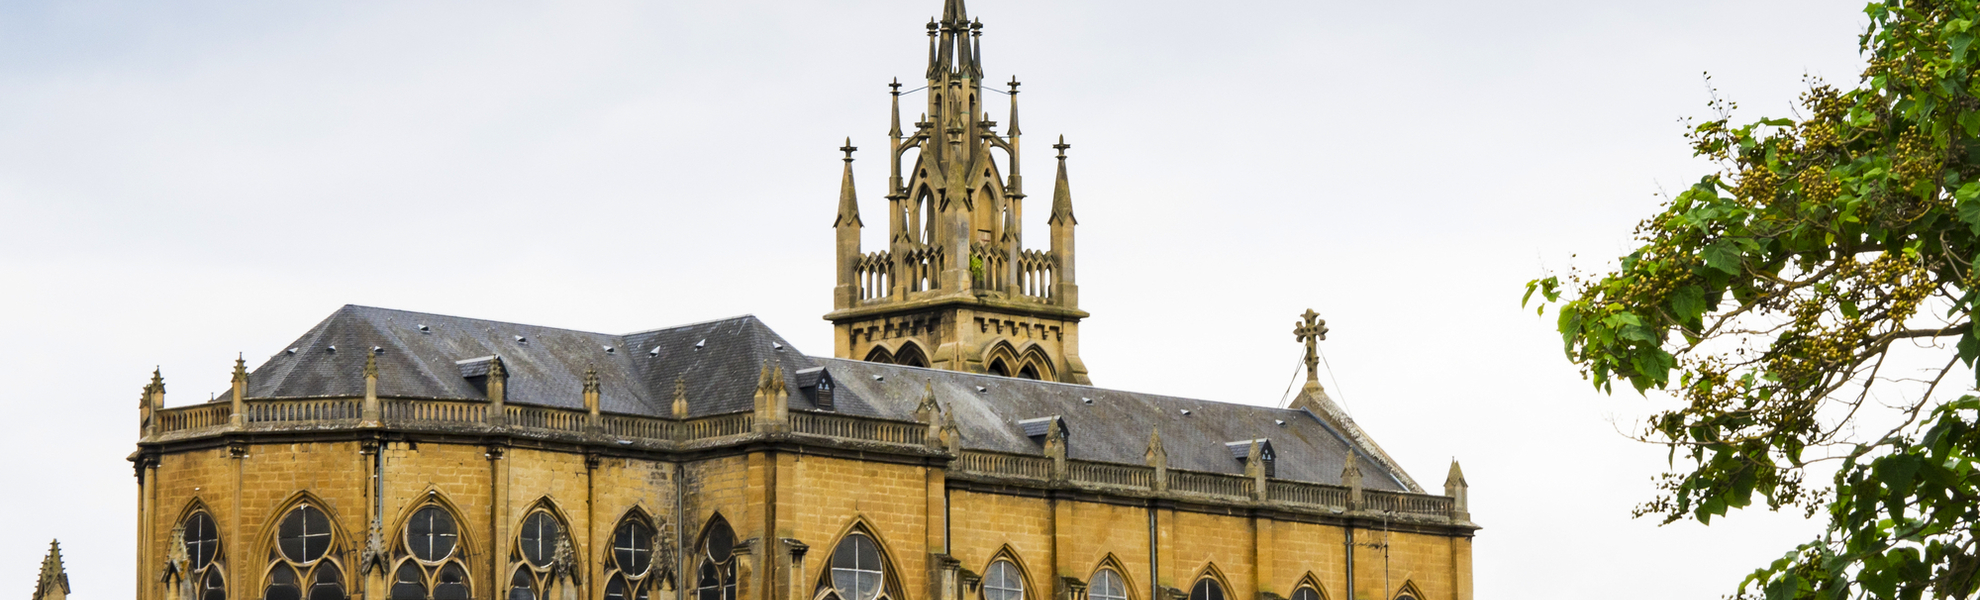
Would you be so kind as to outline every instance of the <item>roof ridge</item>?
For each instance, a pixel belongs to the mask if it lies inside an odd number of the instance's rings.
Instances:
[[[630,332],[616,335],[624,337],[686,328],[690,327],[743,319],[750,319],[758,322],[762,321],[752,313],[745,313],[740,315],[705,320],[688,323]]]
[[[361,309],[406,315],[425,316],[439,318],[472,321],[491,324],[508,325],[608,337],[622,337],[630,334],[617,334],[598,331],[582,330],[564,327],[541,325],[520,322],[415,311],[350,304],[346,304],[340,311],[344,309]]]
[[[1151,392],[1145,392],[1080,384],[999,376],[987,374],[886,363],[873,363],[858,360],[832,357],[810,356],[815,361],[827,360],[880,365],[891,368],[911,369],[936,373],[960,375],[1001,382],[1023,382],[1027,384],[1043,384],[1127,394],[1248,408],[1262,409],[1287,414],[1298,414],[1303,411],[1286,408],[1227,401],[1185,397]]]

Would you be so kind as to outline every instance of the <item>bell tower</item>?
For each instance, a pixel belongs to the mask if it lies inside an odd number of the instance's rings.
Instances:
[[[1006,91],[983,88],[981,22],[969,19],[962,0],[945,0],[941,18],[926,24],[929,46],[925,88],[902,93],[898,82],[890,84],[893,107],[889,142],[887,198],[888,245],[883,251],[863,252],[860,239],[861,221],[851,165],[854,148],[848,139],[837,219],[837,277],[833,311],[824,317],[834,324],[836,357],[1083,384],[1091,383],[1077,351],[1078,323],[1089,314],[1079,310],[1074,265],[1074,220],[1066,168],[1066,144],[1059,138],[1047,249],[1026,249],[1022,236],[1023,192],[1017,98],[1020,83],[1013,77]],[[920,119],[904,134],[900,116],[901,97],[923,91],[926,102]],[[1003,93],[1010,98],[1008,127],[1000,134],[986,107],[986,93]]]

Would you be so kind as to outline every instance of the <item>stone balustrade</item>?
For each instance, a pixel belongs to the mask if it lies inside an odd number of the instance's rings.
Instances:
[[[731,443],[769,434],[830,444],[862,443],[913,454],[949,456],[949,478],[1043,487],[1057,486],[1138,497],[1166,497],[1227,504],[1262,505],[1314,512],[1421,521],[1457,521],[1453,499],[1441,496],[1362,489],[1358,506],[1349,487],[1267,478],[1263,495],[1256,489],[1259,481],[1247,476],[1069,459],[1061,467],[1049,456],[966,450],[952,456],[929,445],[927,424],[829,413],[792,412],[786,427],[770,434],[757,430],[756,413],[733,413],[682,420],[619,414],[592,415],[583,410],[527,405],[503,405],[501,424],[489,424],[491,404],[471,401],[397,398],[378,398],[380,422],[365,424],[363,398],[313,398],[309,399],[251,399],[245,402],[245,424],[233,426],[230,403],[211,403],[160,410],[157,428],[146,441],[165,442],[242,432],[375,428],[409,432],[507,434],[529,437],[663,449]]]

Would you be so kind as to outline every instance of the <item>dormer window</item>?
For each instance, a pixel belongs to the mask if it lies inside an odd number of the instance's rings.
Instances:
[[[829,372],[822,367],[816,367],[808,369],[800,370],[795,373],[800,390],[808,397],[817,409],[824,411],[835,411],[835,392],[836,384]]]
[[[1056,429],[1061,438],[1067,441],[1069,446],[1069,430],[1064,421],[1059,415],[1021,420],[1019,424],[1025,435],[1042,448],[1051,432]]]
[[[1226,445],[1242,469],[1249,458],[1251,446],[1255,443],[1259,445],[1260,457],[1266,477],[1276,477],[1275,461],[1275,451],[1269,439],[1259,438],[1261,439],[1226,442]]]

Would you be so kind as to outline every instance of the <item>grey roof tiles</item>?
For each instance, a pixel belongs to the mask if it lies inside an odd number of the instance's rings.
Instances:
[[[1241,474],[1244,455],[1228,443],[1270,439],[1279,478],[1338,485],[1346,460],[1356,460],[1369,489],[1406,490],[1400,479],[1352,447],[1341,434],[1307,411],[1216,402],[1067,384],[803,355],[752,315],[619,335],[348,305],[328,317],[250,373],[250,398],[346,397],[363,395],[365,354],[377,347],[381,397],[485,400],[483,389],[468,378],[487,371],[486,357],[500,356],[508,378],[505,402],[581,409],[584,371],[597,369],[602,412],[670,417],[676,378],[684,378],[691,416],[751,411],[760,370],[767,362],[785,370],[792,411],[816,410],[805,391],[826,371],[836,384],[833,412],[909,421],[929,388],[955,418],[966,449],[1029,454],[1039,454],[1044,422],[1025,422],[1057,416],[1066,433],[1069,458],[1141,465],[1151,432],[1159,427],[1170,468]],[[231,401],[231,391],[216,401]]]

